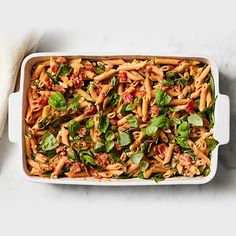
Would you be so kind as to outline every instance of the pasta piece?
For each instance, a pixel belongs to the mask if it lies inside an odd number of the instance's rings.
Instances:
[[[199,76],[195,78],[195,87],[198,88],[202,85],[203,85],[204,81],[204,80],[210,71],[211,67],[209,64],[202,72]]]
[[[63,125],[61,128],[61,142],[66,145],[69,146],[69,138],[68,135],[69,137],[69,132],[67,128]]]
[[[89,92],[93,100],[96,101],[97,97],[98,98],[95,88],[94,89],[92,85],[91,84],[88,88],[88,92]]]
[[[73,59],[69,61],[70,66],[73,68],[73,72],[75,76],[78,76],[79,72],[83,65],[81,63],[81,58],[77,58],[79,59]]]
[[[26,157],[27,157],[31,159],[32,157],[32,152],[31,147],[30,138],[25,135],[25,149]]]
[[[177,65],[179,64],[181,60],[180,59],[166,58],[156,58],[155,61],[155,63],[165,65],[165,64],[168,65]]]
[[[95,78],[94,76],[94,81],[102,81],[107,79],[114,75],[116,72],[116,70],[114,69],[110,69],[112,70],[108,71],[96,76]]]
[[[121,65],[125,63],[125,61],[121,59],[106,59],[101,61],[104,62],[102,63],[109,65]]]
[[[148,96],[144,96],[143,98],[142,105],[142,121],[145,122],[147,120],[148,116],[148,111],[149,101]]]
[[[165,158],[163,162],[163,164],[166,164],[170,162],[172,155],[175,145],[176,144],[170,144],[167,150],[167,152]]]
[[[103,102],[103,100],[111,88],[112,87],[111,84],[106,84],[104,85],[103,85],[102,89],[96,101],[96,104],[99,104]]]
[[[188,142],[189,147],[193,150],[195,155],[199,158],[203,160],[207,165],[208,166],[210,166],[210,159],[198,149],[194,143],[190,140],[186,141]]]
[[[119,66],[117,70],[120,71],[125,70],[129,71],[127,70],[138,70],[146,65],[147,61],[143,61],[139,63],[124,64]]]
[[[57,178],[65,164],[66,164],[67,158],[66,156],[63,156],[59,161],[55,169],[51,175],[51,178]]]
[[[147,77],[144,81],[144,85],[145,87],[148,100],[151,100],[152,94],[152,87],[149,77]]]
[[[199,111],[203,111],[205,109],[206,105],[206,98],[208,89],[208,85],[206,82],[202,87],[200,97],[199,107]]]
[[[172,99],[169,104],[170,105],[175,106],[180,105],[184,105],[188,103],[189,99]]]
[[[32,75],[31,80],[33,80],[33,81],[39,78],[40,75],[45,68],[50,65],[50,64],[49,60],[42,62],[37,65]]]
[[[76,91],[78,94],[79,95],[80,95],[85,99],[88,101],[92,101],[93,102],[94,101],[92,97],[85,91],[81,89],[77,89]]]

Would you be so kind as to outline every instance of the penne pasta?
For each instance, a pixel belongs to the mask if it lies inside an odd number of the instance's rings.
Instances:
[[[27,103],[25,118],[25,129],[24,142],[27,167],[30,175],[45,178],[93,178],[100,179],[123,178],[139,178],[160,181],[166,178],[184,177],[193,178],[207,175],[211,166],[212,151],[217,144],[213,133],[214,119],[214,103],[215,99],[210,65],[198,60],[175,58],[144,57],[139,56],[136,60],[132,57],[105,57],[85,58],[75,57],[71,60],[64,57],[52,57],[46,61],[40,62],[33,66],[30,84],[27,93]]]

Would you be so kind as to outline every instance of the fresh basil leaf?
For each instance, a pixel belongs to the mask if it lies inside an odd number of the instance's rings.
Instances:
[[[126,111],[126,108],[128,104],[123,104],[121,108],[120,113],[123,115],[121,116],[125,116],[130,113]]]
[[[176,137],[176,143],[180,145],[182,147],[186,149],[189,149],[188,143],[187,142],[185,138],[184,140],[181,136],[177,136],[179,137]]]
[[[58,110],[63,110],[63,111],[67,110],[67,104],[65,100],[63,95],[60,92],[56,92],[54,93],[49,97],[48,101],[49,105],[50,105]]]
[[[106,141],[105,144],[106,151],[107,153],[111,151],[113,148],[115,144],[114,141],[110,140],[108,141]]]
[[[114,88],[118,83],[118,79],[115,77],[114,76],[111,80],[111,83]]]
[[[56,154],[56,150],[54,149],[46,151],[43,152],[47,157],[51,158],[55,156]]]
[[[144,155],[144,153],[140,152],[135,152],[137,153],[132,153],[130,156],[131,161],[136,164],[139,164]]]
[[[144,179],[144,176],[142,172],[138,174],[137,178]]]
[[[53,84],[57,84],[59,81],[56,75],[54,75],[46,71],[43,72],[51,79],[51,80]]]
[[[184,88],[186,84],[186,80],[184,79],[179,79],[179,81],[178,81],[182,89],[183,88]]]
[[[145,128],[144,131],[145,129],[145,134],[149,136],[152,136],[157,132],[158,128],[169,127],[169,125],[167,119],[164,115],[160,115],[160,116],[152,118],[149,123]]]
[[[54,135],[47,131],[42,137],[40,144],[40,146],[43,152],[50,151],[54,149],[59,146],[59,144],[57,140],[54,136]]]
[[[86,129],[89,130],[94,126],[94,122],[92,118],[91,118],[87,120],[86,125]]]
[[[174,81],[169,79],[164,79],[160,82],[164,85],[167,86],[173,86],[174,85]]]
[[[177,131],[177,135],[176,140],[177,144],[178,144],[182,147],[186,149],[190,148],[189,147],[187,143],[188,137],[189,139],[190,126],[188,122],[185,121],[183,122],[178,126]]]
[[[149,162],[145,161],[141,161],[139,165],[141,171],[143,172],[148,168],[149,164]]]
[[[91,136],[90,135],[86,135],[85,138],[86,143],[87,142],[91,142],[92,140]]]
[[[80,157],[80,158],[83,163],[87,164],[96,165],[96,163],[94,159],[91,155],[85,154]]]
[[[160,89],[155,89],[156,100],[156,104],[160,107],[164,107],[164,106],[168,105],[171,100],[172,99],[170,95],[169,95],[164,91]]]
[[[61,64],[59,66],[58,65],[57,76],[66,76],[70,74],[71,70],[71,69],[70,65],[66,64],[65,66],[65,64]]]
[[[147,141],[144,141],[141,145],[141,152],[146,153],[148,149],[148,145]]]
[[[74,161],[78,161],[78,158],[76,153],[75,150],[74,150],[70,147],[68,147],[67,150],[67,155],[70,160]]]
[[[203,173],[204,176],[208,176],[210,173],[210,168],[206,168]]]
[[[109,98],[108,96],[110,104],[113,106],[114,106],[118,103],[120,96],[116,93],[112,94]]]
[[[157,183],[166,179],[163,177],[163,173],[159,173],[153,176],[153,180]]]
[[[177,133],[181,133],[180,134],[185,132],[189,133],[190,127],[188,123],[189,122],[183,121],[185,122],[181,122],[183,123],[179,125],[177,131],[179,132]]]
[[[76,133],[80,128],[81,127],[79,122],[78,121],[74,121],[72,120],[68,122],[68,130],[70,135],[74,140],[76,136]]]
[[[95,144],[94,150],[96,153],[103,152],[105,151],[105,147],[103,142],[99,142]]]
[[[177,125],[181,124],[181,120],[175,117],[172,117],[171,115],[170,120],[171,120],[177,124],[179,124]]]
[[[95,70],[96,74],[101,74],[105,72],[105,66],[99,65],[98,65],[94,67],[94,72]]]
[[[136,117],[132,115],[133,116],[129,116],[127,120],[128,124],[134,128],[138,128],[139,127],[139,123],[137,118]]]
[[[197,126],[203,126],[203,121],[201,117],[197,114],[193,114],[189,116],[188,117],[187,119],[190,124]]]
[[[110,130],[106,132],[105,137],[106,140],[109,141],[113,140],[115,137],[115,135],[113,131]]]
[[[213,151],[218,144],[219,142],[213,138],[209,138],[205,140],[207,141],[206,142],[209,150],[212,151]]]
[[[139,102],[140,98],[135,98],[133,103],[127,105],[125,108],[126,111],[131,111],[136,107],[138,102]]]
[[[106,132],[109,126],[109,118],[106,117],[101,114],[103,113],[100,113],[99,116],[99,122],[98,126],[99,130],[103,133],[107,133]]]
[[[172,71],[168,71],[167,70],[166,75],[167,78],[175,81],[180,77],[178,72]]]
[[[128,145],[131,141],[130,135],[124,132],[120,131],[119,130],[118,141],[118,145],[120,146],[124,146]]]
[[[47,120],[47,117],[46,117],[41,120],[40,121],[38,124],[39,128],[44,128],[46,124]]]
[[[80,95],[76,97],[72,100],[72,101],[68,107],[68,111],[70,109],[74,112],[76,112],[78,109],[79,105],[79,101],[81,97]]]

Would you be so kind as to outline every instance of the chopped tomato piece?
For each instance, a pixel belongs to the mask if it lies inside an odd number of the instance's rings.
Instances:
[[[40,96],[40,98],[38,100],[38,104],[40,105],[44,105],[44,106],[48,104],[48,98],[44,95]]]
[[[57,146],[56,153],[64,152],[66,150],[66,146],[59,146],[58,148]]]
[[[192,113],[194,112],[195,105],[193,101],[194,100],[191,100],[186,104],[185,109],[187,112]]]
[[[110,119],[111,126],[112,124],[113,126],[117,125],[118,120],[114,118]]]
[[[52,73],[56,74],[57,72],[57,65],[53,65],[55,66],[52,66],[51,71],[52,69]]]
[[[160,144],[157,146],[157,150],[159,154],[161,154],[165,153],[167,148],[166,144],[162,143],[163,144]]]
[[[93,72],[94,70],[92,65],[85,65],[85,69],[89,71]]]
[[[129,93],[124,93],[123,96],[123,101],[125,104],[128,103],[132,103],[134,100],[134,96]]]
[[[122,150],[122,146],[120,146],[117,144],[115,144],[114,147],[117,151],[121,151]]]
[[[80,136],[84,136],[86,133],[86,129],[87,128],[84,127],[80,128],[78,132]]]
[[[94,106],[88,106],[86,107],[85,108],[85,114],[87,115],[91,115],[95,114],[97,110],[96,109]]]
[[[81,163],[75,162],[77,163],[73,163],[70,169],[70,172],[75,174],[81,172],[83,165]]]
[[[109,158],[108,154],[104,153],[100,154],[97,154],[96,157],[97,158],[96,163],[101,166],[106,167],[109,163]]]
[[[152,117],[157,116],[158,116],[160,112],[160,108],[156,105],[152,105],[154,106],[151,106],[150,110],[151,114]]]
[[[53,84],[49,77],[48,76],[45,80],[46,86],[48,89],[52,89],[53,85]]]
[[[62,93],[66,93],[66,89],[58,84],[54,84],[53,86],[52,84],[52,89],[56,91],[58,91]]]
[[[124,71],[123,71],[118,74],[118,78],[122,80],[127,80],[128,78],[127,73]]]
[[[136,87],[132,93],[136,96],[134,97],[142,97],[146,95],[146,91],[145,90],[141,90],[137,88]]]
[[[73,75],[71,75],[70,78],[72,82],[74,87],[77,88],[82,88],[80,87],[84,86],[84,84],[83,77],[81,76],[77,77]]]

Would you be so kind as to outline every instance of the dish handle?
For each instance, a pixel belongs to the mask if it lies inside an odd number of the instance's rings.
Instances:
[[[229,96],[221,94],[220,94],[217,99],[216,108],[217,112],[215,117],[216,121],[216,133],[217,131],[216,137],[220,144],[221,145],[227,144],[229,142],[230,138],[230,101]]]
[[[9,127],[8,129],[8,133],[9,139],[11,142],[18,143],[20,139],[21,124],[21,120],[20,115],[22,111],[21,112],[20,106],[21,108],[20,103],[21,99],[20,98],[20,92],[15,92],[17,93],[13,93],[9,96],[8,111],[9,109],[8,120]]]

